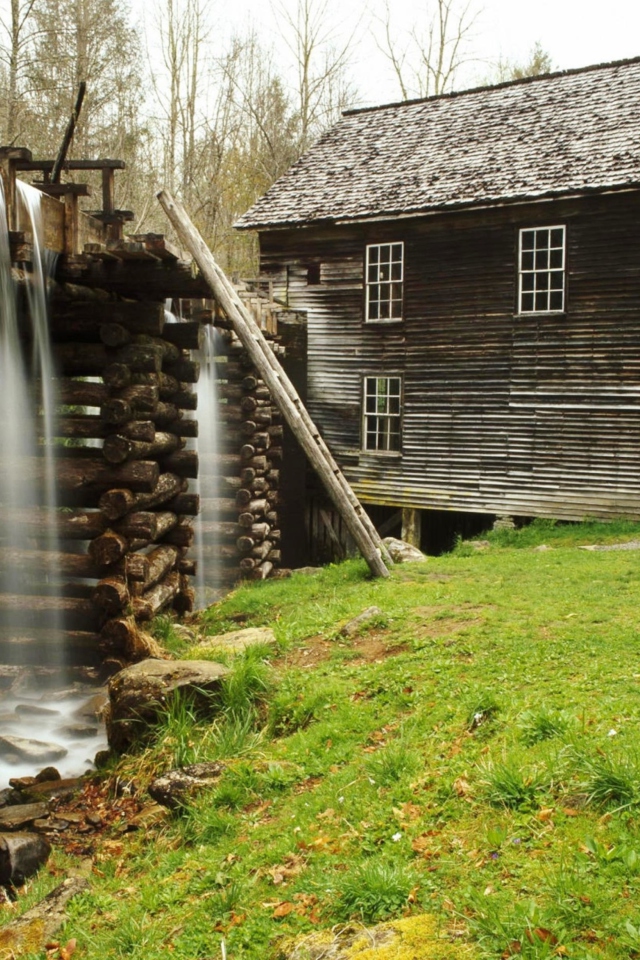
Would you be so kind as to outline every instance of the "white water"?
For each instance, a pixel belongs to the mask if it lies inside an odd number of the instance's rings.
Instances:
[[[52,667],[63,686],[65,657],[62,620],[53,605],[44,612],[38,630],[32,634],[22,623],[23,611],[30,611],[29,597],[58,597],[59,585],[56,555],[59,546],[56,528],[55,444],[56,428],[55,376],[49,340],[47,301],[47,282],[55,261],[44,248],[40,192],[25,184],[17,183],[20,217],[19,229],[32,234],[34,254],[26,290],[27,318],[19,316],[18,292],[13,280],[3,186],[0,178],[0,396],[3,404],[0,420],[0,550],[15,551],[15,557],[0,557],[0,663],[22,667],[13,687],[0,693],[0,736],[11,736],[58,744],[64,756],[53,762],[64,776],[84,772],[97,748],[104,746],[104,731],[97,722],[69,728],[74,713],[89,696],[88,691],[44,689],[29,667]],[[0,741],[0,788],[12,777],[35,773],[50,762],[19,761],[8,743]],[[37,650],[29,664],[23,644],[5,642],[9,637],[37,638]],[[14,560],[29,550],[36,551],[40,563],[29,569]],[[37,538],[24,521],[38,517]],[[23,598],[16,604],[6,603],[7,595]],[[41,467],[35,477],[35,463]],[[29,331],[19,329],[26,323]]]
[[[207,502],[220,496],[218,480],[215,470],[207,469],[207,464],[218,449],[218,396],[216,378],[215,357],[222,352],[219,345],[220,335],[212,325],[205,325],[205,342],[199,357],[201,368],[197,387],[199,432],[197,445],[200,461],[199,477],[196,487],[201,499],[201,510],[195,524],[195,549],[197,561],[196,590],[196,608],[203,608],[219,599],[220,591],[217,581],[216,540],[212,533],[203,534],[202,524],[214,519],[214,514]]]

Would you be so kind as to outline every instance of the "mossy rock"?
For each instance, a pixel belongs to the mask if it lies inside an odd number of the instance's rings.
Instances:
[[[437,918],[432,915],[423,914],[381,924],[368,928],[353,924],[299,938],[280,944],[280,960],[361,960],[473,960],[475,953],[469,945],[451,942],[443,932]]]

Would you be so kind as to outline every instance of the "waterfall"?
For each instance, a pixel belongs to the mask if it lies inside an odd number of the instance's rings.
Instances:
[[[214,457],[218,450],[218,402],[215,358],[220,352],[220,335],[212,325],[205,325],[205,342],[199,357],[201,368],[197,387],[199,431],[197,444],[200,466],[197,487],[200,496],[201,510],[195,524],[195,549],[197,561],[196,590],[196,608],[203,608],[218,599],[220,595],[218,579],[219,569],[216,556],[218,547],[211,523],[219,516],[214,503],[219,496],[219,483],[213,463]]]
[[[12,269],[4,188],[0,177],[0,387],[4,409],[0,418],[0,665],[19,670],[8,688],[4,679],[0,694],[0,789],[10,777],[33,774],[53,760],[64,777],[78,774],[92,764],[90,758],[104,743],[104,734],[97,728],[82,731],[76,713],[89,694],[67,688],[64,635],[61,608],[55,469],[56,408],[55,377],[49,339],[47,301],[47,282],[55,264],[51,254],[44,249],[40,191],[20,182],[16,184],[20,229],[33,235],[33,259],[30,272],[25,270],[25,304],[20,300]],[[25,627],[25,615],[36,626]]]
[[[26,220],[18,225],[31,233],[33,246],[32,274],[26,288],[32,336],[31,379],[37,390],[32,409],[34,418],[31,430],[42,447],[43,473],[41,494],[39,500],[43,514],[41,548],[46,559],[45,578],[53,595],[60,596],[55,582],[58,576],[56,557],[60,547],[56,519],[57,497],[55,471],[55,448],[57,402],[54,366],[50,343],[47,284],[55,269],[56,256],[45,249],[41,202],[42,196],[38,190],[28,184],[18,181],[16,185],[21,204],[20,213]],[[65,659],[62,631],[64,624],[60,611],[53,609],[49,624],[56,641],[47,645],[47,661],[50,666],[63,666]],[[41,429],[36,429],[39,422]]]

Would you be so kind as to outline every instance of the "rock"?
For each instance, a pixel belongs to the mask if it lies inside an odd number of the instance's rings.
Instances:
[[[70,899],[87,890],[89,885],[84,877],[70,877],[57,887],[42,901],[19,918],[0,929],[0,956],[22,956],[26,954],[38,954],[44,950],[45,944],[53,940],[54,936],[65,920],[65,908]]]
[[[500,515],[497,516],[492,528],[494,531],[507,530],[511,531],[516,529],[516,525],[513,519],[510,515]]]
[[[8,756],[16,756],[21,761],[31,762],[35,765],[48,761],[61,759],[68,754],[67,749],[59,745],[26,738],[4,735],[0,739],[0,751],[8,762]]]
[[[10,778],[9,782],[9,786],[19,791],[35,785],[38,782],[35,776],[24,776],[26,777]]]
[[[16,793],[13,789],[9,788],[4,789],[0,790],[0,809],[10,805],[15,802],[15,797]]]
[[[97,770],[103,769],[108,763],[111,759],[113,755],[112,751],[109,749],[104,749],[97,751],[97,752],[94,758],[94,765]]]
[[[15,706],[15,712],[22,716],[42,717],[59,715],[59,711],[54,709],[43,707],[38,704],[32,703],[21,703]]]
[[[360,923],[338,925],[330,930],[307,933],[293,940],[281,943],[278,956],[282,960],[354,960],[361,955],[371,960],[378,956],[383,960],[393,958],[437,958],[441,960],[473,960],[474,952],[467,944],[451,942],[435,915],[421,914],[364,928]]]
[[[48,816],[48,805],[43,802],[36,802],[34,803],[24,804],[9,806],[0,810],[0,830],[19,830],[27,826],[36,820]]]
[[[173,770],[154,780],[149,786],[148,791],[151,797],[158,803],[170,809],[176,809],[183,803],[186,798],[201,789],[214,785],[216,781],[224,770],[226,765],[218,762],[199,763]]]
[[[294,568],[293,573],[307,576],[308,575],[314,575],[319,573],[322,571],[322,567],[304,566],[305,567]]]
[[[220,650],[233,655],[241,653],[252,646],[263,645],[274,646],[277,642],[275,635],[271,628],[247,628],[229,632],[208,638],[198,644],[194,651],[201,650]]]
[[[536,547],[535,547],[533,552],[546,552],[552,550],[553,548],[545,544],[542,544]]]
[[[426,562],[427,558],[419,549],[404,541],[393,537],[386,537],[383,541],[392,559],[395,563],[416,562]]]
[[[30,800],[35,800],[59,798],[63,798],[71,796],[78,792],[82,787],[85,781],[81,778],[71,778],[67,779],[60,779],[56,781],[47,781],[40,783],[36,783],[29,788],[25,788],[24,792]]]
[[[78,723],[71,723],[57,728],[57,732],[68,738],[88,738],[96,736],[98,733],[98,727],[94,725],[77,722]]]
[[[351,637],[355,635],[359,632],[361,627],[373,619],[382,616],[382,610],[376,606],[371,606],[343,626],[340,631],[340,635],[346,637]]]
[[[36,775],[35,779],[37,783],[47,783],[61,780],[60,774],[56,768],[52,766],[47,766]]]
[[[79,720],[91,721],[96,719],[101,720],[103,717],[108,704],[108,695],[106,689],[96,693],[74,710],[74,716]]]
[[[219,691],[222,679],[229,673],[228,668],[211,661],[170,661],[151,659],[137,663],[118,672],[109,683],[109,709],[107,719],[107,734],[109,745],[116,751],[125,751],[134,740],[146,733],[145,728],[156,723],[159,715],[165,710],[172,697],[179,691],[188,694],[198,704],[205,708],[209,702],[207,695]]]
[[[37,834],[27,833],[16,833],[0,835],[0,884],[5,885],[10,884],[16,886],[20,885],[29,877],[36,873],[41,866],[47,861],[51,851],[51,846],[46,840]]]

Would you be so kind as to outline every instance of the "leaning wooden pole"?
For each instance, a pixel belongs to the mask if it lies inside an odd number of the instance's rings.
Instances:
[[[381,556],[381,543],[377,535],[373,537],[354,505],[352,498],[357,500],[327,448],[290,381],[273,354],[260,329],[235,293],[182,206],[175,201],[167,191],[160,191],[158,199],[185,246],[193,256],[211,290],[225,312],[234,331],[242,343],[256,369],[268,387],[275,402],[288,423],[343,519],[374,576],[389,577],[389,572]],[[365,514],[359,501],[360,513]]]

